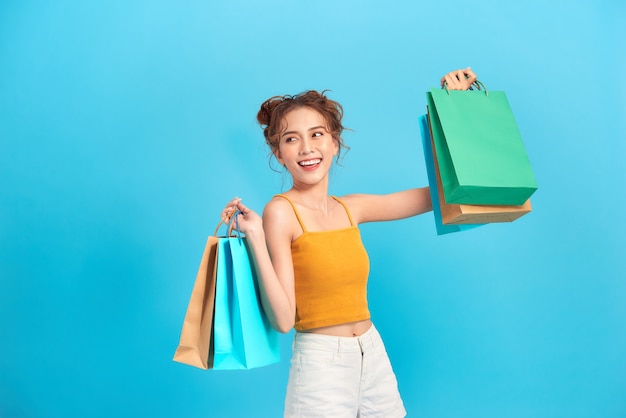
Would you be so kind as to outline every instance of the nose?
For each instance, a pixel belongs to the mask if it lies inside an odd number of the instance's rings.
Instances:
[[[300,154],[305,155],[310,153],[311,151],[311,145],[308,139],[303,139],[301,142],[300,151],[299,149]]]

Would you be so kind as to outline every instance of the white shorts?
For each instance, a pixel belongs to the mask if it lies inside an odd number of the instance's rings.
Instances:
[[[293,351],[285,404],[285,417],[361,418],[372,417],[389,418],[404,417],[406,412],[398,390],[398,385],[382,340],[377,330],[372,326],[367,332],[358,337],[338,337],[308,333],[296,333],[293,345]]]

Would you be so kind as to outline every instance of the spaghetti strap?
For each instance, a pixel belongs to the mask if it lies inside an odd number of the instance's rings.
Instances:
[[[349,210],[346,204],[341,200],[335,196],[331,196],[332,198],[341,204],[344,208],[349,219],[351,227],[352,226],[354,226],[354,223]]]
[[[307,231],[297,209],[296,208],[295,204],[286,196],[282,194],[277,194],[273,197],[279,197],[283,198],[289,202],[289,203],[292,207],[298,221],[304,233],[308,232]]]

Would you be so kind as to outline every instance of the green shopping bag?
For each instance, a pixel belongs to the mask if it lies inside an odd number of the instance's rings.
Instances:
[[[434,88],[426,93],[437,158],[444,191],[444,195],[446,203],[484,205],[523,205],[538,187],[515,120],[504,92],[480,90],[454,91]]]
[[[235,237],[219,238],[217,253],[217,261],[214,320],[213,327],[213,369],[220,370],[249,369],[280,362],[278,334],[271,326],[262,308],[255,268],[251,259],[247,242],[245,237]],[[237,214],[232,216],[236,219]]]

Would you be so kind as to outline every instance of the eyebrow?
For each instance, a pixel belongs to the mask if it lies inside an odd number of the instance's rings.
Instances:
[[[307,131],[312,131],[322,129],[327,131],[327,128],[321,125],[317,126],[315,126],[307,129]],[[281,137],[282,138],[287,135],[295,134],[299,134],[298,133],[297,131],[287,131],[282,134]]]

